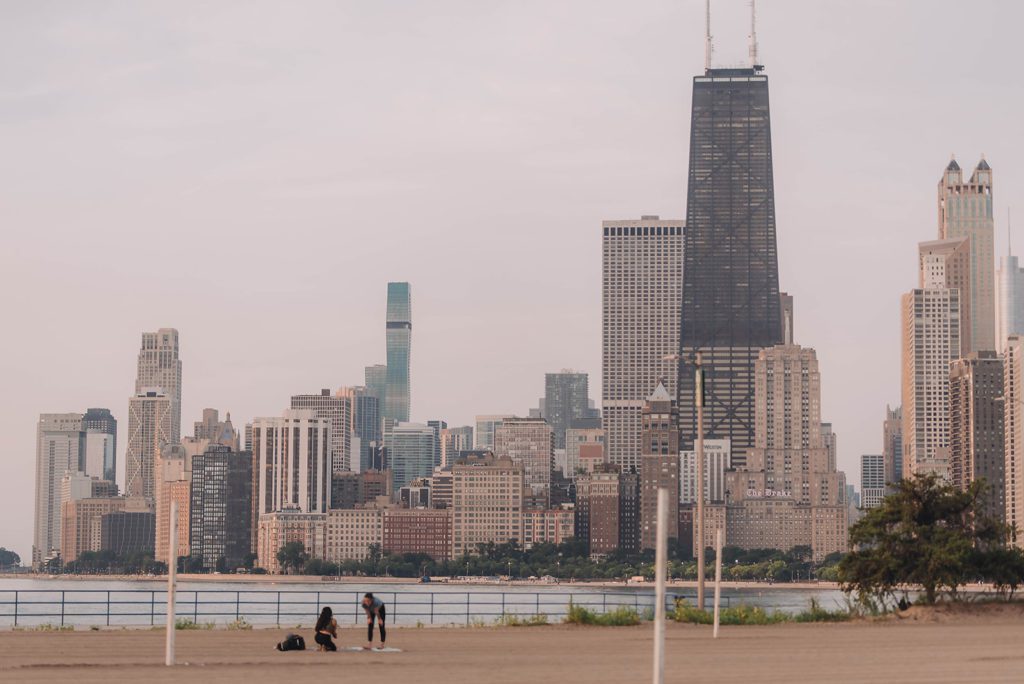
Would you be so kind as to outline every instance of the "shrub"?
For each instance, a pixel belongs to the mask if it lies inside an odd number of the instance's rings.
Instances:
[[[795,622],[841,622],[850,620],[854,615],[853,611],[849,608],[843,609],[830,610],[823,608],[815,598],[811,598],[808,609],[797,614],[793,618]]]
[[[581,606],[576,605],[570,602],[564,622],[568,624],[610,626],[630,626],[639,624],[641,620],[636,610],[626,607],[619,607],[611,611],[603,613],[598,613]]]
[[[547,614],[538,614],[527,616],[521,616],[508,614],[504,614],[496,620],[497,624],[503,626],[540,626],[549,624]]]
[[[197,623],[191,619],[187,618],[178,618],[175,623],[175,630],[198,630],[202,629],[209,630],[214,628],[213,623],[205,623],[203,624]]]
[[[761,607],[742,604],[734,607],[720,608],[719,621],[721,625],[761,625],[774,624],[791,621],[792,617],[785,613],[777,611],[767,612]],[[713,624],[713,613],[690,605],[685,599],[677,599],[671,618],[677,622],[698,624]]]
[[[247,621],[244,617],[239,617],[234,620],[226,625],[227,630],[253,630],[253,625]]]

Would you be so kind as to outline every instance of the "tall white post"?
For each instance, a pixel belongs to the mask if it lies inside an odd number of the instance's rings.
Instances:
[[[174,666],[175,658],[175,608],[176,576],[178,557],[177,551],[178,541],[178,505],[177,501],[172,501],[170,509],[170,525],[168,559],[168,576],[166,622],[166,637],[165,666]]]
[[[656,581],[656,587],[654,621],[654,656],[653,679],[654,684],[662,684],[664,680],[664,666],[665,598],[666,586],[668,522],[667,518],[669,489],[661,487],[658,491],[657,498],[657,522],[655,567]]]
[[[716,531],[716,551],[715,574],[714,601],[713,638],[717,638],[719,630],[719,626],[721,587],[722,557],[722,531],[719,527]]]
[[[696,355],[695,386],[695,402],[697,411],[696,426],[695,456],[696,460],[696,497],[695,534],[697,550],[697,606],[699,610],[705,610],[705,521],[704,516],[705,478],[704,431],[704,371],[702,367],[702,355],[699,351]]]

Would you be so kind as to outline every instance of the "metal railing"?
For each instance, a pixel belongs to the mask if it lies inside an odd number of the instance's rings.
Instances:
[[[375,591],[385,603],[389,622],[398,625],[492,624],[504,617],[525,617],[544,615],[555,622],[565,616],[570,603],[600,613],[625,607],[643,614],[654,609],[654,597],[652,592],[462,591],[406,591]],[[162,624],[166,617],[167,590],[72,589],[68,590],[0,590],[0,625],[15,626],[49,625],[60,626],[137,626]],[[180,620],[190,620],[197,625],[222,624],[243,620],[252,625],[312,625],[323,606],[331,606],[340,624],[351,618],[354,625],[365,617],[360,605],[361,591],[179,589],[176,593],[176,613]],[[692,595],[677,593],[665,597],[670,611],[677,597],[696,602]],[[727,596],[722,605],[730,605]]]

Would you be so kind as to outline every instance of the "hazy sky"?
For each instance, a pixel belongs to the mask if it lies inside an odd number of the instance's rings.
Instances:
[[[109,407],[120,421],[121,470],[140,331],[173,325],[182,333],[184,431],[206,406],[231,411],[236,423],[282,411],[292,394],[361,383],[364,365],[383,361],[386,281],[409,280],[413,291],[412,419],[469,423],[476,413],[526,412],[543,392],[543,372],[570,367],[590,372],[593,398],[600,397],[600,225],[603,218],[684,217],[691,78],[703,69],[703,1],[496,1],[368,2],[8,2],[0,28],[0,279],[3,331],[0,337],[0,543],[30,560],[37,414]],[[899,403],[899,294],[916,284],[916,242],[937,237],[935,187],[951,152],[969,169],[984,152],[994,169],[998,253],[1005,252],[1006,206],[1017,206],[1024,174],[1019,34],[1024,12],[1016,2],[766,1],[758,4],[761,56],[770,77],[781,283],[795,298],[796,342],[817,349],[823,378],[823,413],[839,434],[839,464],[857,483],[860,453],[880,453],[884,406]],[[721,63],[745,56],[746,2],[715,0],[713,27]]]

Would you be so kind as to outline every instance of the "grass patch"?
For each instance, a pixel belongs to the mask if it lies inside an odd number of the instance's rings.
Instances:
[[[226,625],[226,629],[231,630],[253,630],[253,625],[246,620],[243,615]]]
[[[527,616],[521,616],[509,614],[503,614],[496,620],[496,624],[503,626],[509,626],[513,627],[524,626],[540,626],[549,624],[547,614],[538,614]]]
[[[215,627],[213,623],[198,623],[188,618],[178,618],[175,623],[175,630],[211,630]]]
[[[636,610],[626,607],[620,607],[604,613],[598,613],[581,606],[576,605],[570,602],[564,622],[568,624],[610,626],[630,626],[640,624],[641,619]]]
[[[31,627],[28,631],[43,632],[61,632],[74,631],[74,625],[56,625],[49,623],[45,623]]]
[[[760,607],[743,604],[720,609],[720,624],[737,626],[746,625],[766,625],[793,622],[803,623],[816,622],[838,622],[847,621],[856,616],[851,609],[826,610],[816,599],[811,599],[809,608],[794,616],[780,611],[767,611]],[[678,622],[696,624],[713,624],[713,612],[698,609],[684,599],[677,599],[670,618]]]
[[[793,620],[800,623],[807,622],[842,622],[850,620],[854,617],[854,613],[849,609],[840,609],[830,610],[823,608],[815,598],[811,598],[809,608],[793,616]]]

